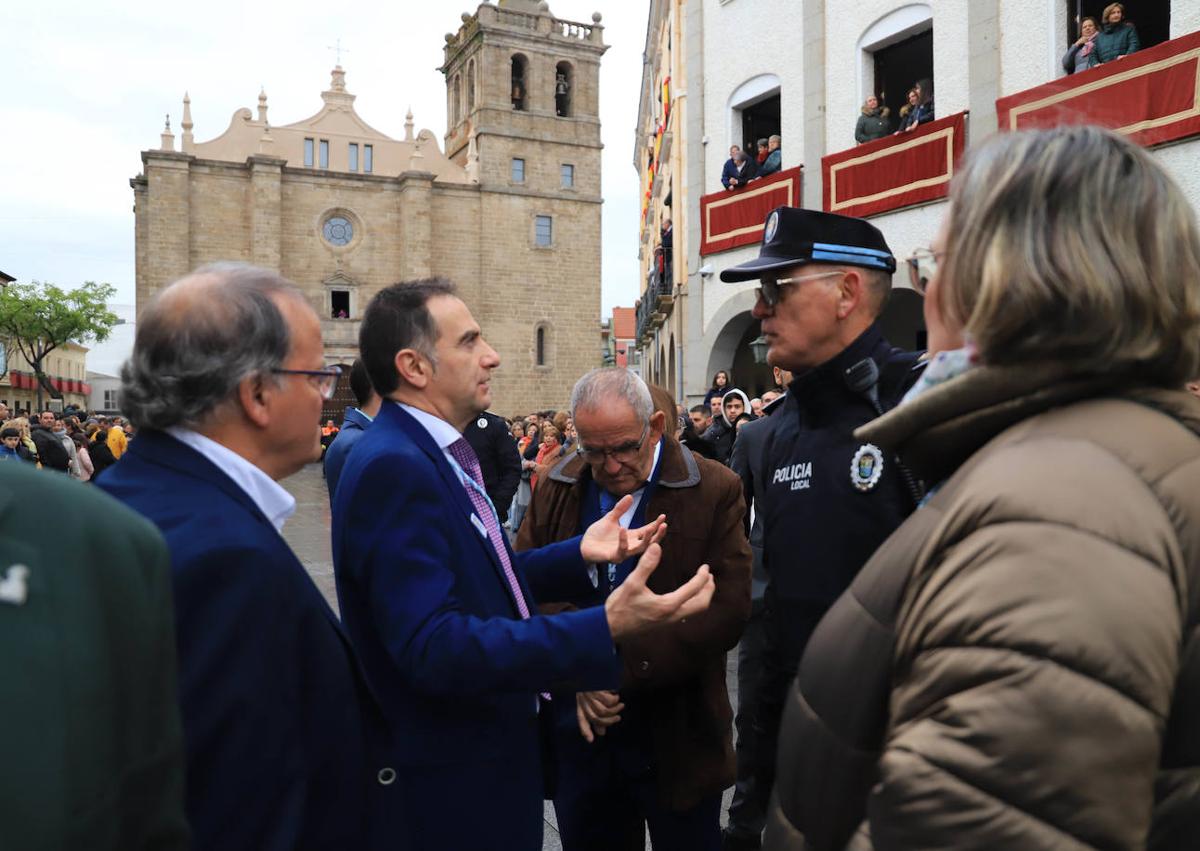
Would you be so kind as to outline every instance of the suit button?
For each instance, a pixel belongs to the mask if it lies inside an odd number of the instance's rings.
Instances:
[[[393,784],[397,777],[396,771],[393,768],[385,767],[378,772],[377,778],[380,785],[387,786]]]
[[[643,660],[640,664],[640,670],[643,672],[648,672],[650,667],[649,661]]]

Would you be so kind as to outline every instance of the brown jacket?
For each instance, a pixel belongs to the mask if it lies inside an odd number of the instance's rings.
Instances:
[[[688,581],[702,563],[710,564],[716,588],[710,608],[701,615],[639,635],[619,646],[624,666],[622,690],[645,692],[649,701],[661,800],[665,807],[682,810],[734,783],[735,767],[731,735],[732,714],[726,687],[726,652],[737,643],[750,611],[750,549],[742,527],[743,499],[740,479],[723,465],[703,459],[684,449],[674,438],[664,436],[659,481],[647,505],[646,518],[666,514],[668,531],[663,541],[663,558],[647,585],[658,594],[673,590]],[[556,465],[538,486],[517,538],[518,551],[566,539],[579,533],[580,507],[591,469],[574,453]]]
[[[895,450],[929,482],[943,482],[932,497],[881,547],[818,628],[806,651],[781,731],[778,778],[765,848],[1181,849],[1198,847],[1200,823],[1200,401],[1182,392],[1116,386],[1111,378],[1077,378],[1060,369],[982,367],[939,386],[857,431],[861,438]]]

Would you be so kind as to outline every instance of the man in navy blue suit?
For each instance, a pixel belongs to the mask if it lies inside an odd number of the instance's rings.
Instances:
[[[349,452],[370,426],[378,412],[381,400],[373,388],[361,359],[356,359],[352,366],[349,378],[351,388],[357,403],[357,407],[347,405],[340,430],[325,452],[323,462],[328,494],[332,503],[341,471]]]
[[[338,371],[324,368],[319,319],[299,291],[273,272],[239,264],[221,264],[200,270],[165,289],[141,312],[134,351],[123,369],[122,403],[140,431],[118,466],[106,472],[99,485],[153,522],[165,536],[171,556],[181,703],[187,756],[186,805],[197,849],[261,851],[403,847],[386,820],[401,817],[387,730],[337,618],[279,533],[295,502],[277,482],[320,457],[319,423],[323,402],[334,390]]]
[[[620,682],[620,641],[650,626],[697,614],[708,607],[715,586],[706,565],[680,589],[659,597],[645,586],[660,556],[661,518],[625,531],[618,520],[632,501],[624,499],[580,536],[514,556],[484,489],[478,462],[461,432],[491,402],[490,375],[500,360],[451,284],[440,278],[393,285],[378,293],[364,312],[359,349],[374,386],[385,400],[378,417],[347,460],[333,506],[333,548],[339,600],[344,621],[392,726],[398,752],[399,786],[406,802],[405,837],[414,848],[541,849],[544,784],[541,746],[552,724],[544,694],[554,689],[606,689]],[[588,563],[620,562],[645,549],[636,569],[602,607],[552,616],[531,615],[534,591],[551,599],[569,599],[590,586]]]

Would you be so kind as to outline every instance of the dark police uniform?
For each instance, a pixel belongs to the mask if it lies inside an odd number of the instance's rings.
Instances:
[[[852,431],[896,405],[920,373],[918,354],[897,350],[886,341],[877,324],[873,324],[839,354],[794,379],[772,426],[755,479],[761,477],[763,496],[757,508],[763,527],[763,563],[768,577],[764,617],[765,645],[753,726],[754,750],[759,762],[753,791],[764,807],[773,785],[777,734],[785,696],[814,627],[874,551],[913,510],[920,495],[910,475],[879,448],[855,439]],[[760,258],[722,272],[722,280],[744,280],[809,261],[893,271],[896,263],[879,231],[863,220],[806,210],[780,208],[768,216]],[[854,658],[845,658],[847,676],[854,676]]]
[[[478,457],[486,491],[496,510],[502,524],[506,521],[511,502],[520,482],[521,472],[521,461],[516,442],[503,418],[490,412],[484,412],[470,422],[464,432],[464,437],[474,450]]]

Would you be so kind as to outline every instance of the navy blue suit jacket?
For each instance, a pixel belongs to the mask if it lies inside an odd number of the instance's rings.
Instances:
[[[290,548],[245,492],[205,457],[166,433],[144,430],[98,485],[152,521],[165,536],[171,556],[181,703],[187,754],[187,811],[198,849],[259,851],[396,847],[396,829],[384,821],[399,814],[397,788],[380,785],[378,773],[390,765],[386,728],[338,620]]]
[[[352,448],[373,422],[357,408],[349,406],[345,409],[343,422],[339,432],[325,452],[323,464],[330,501],[332,502],[345,460]]]
[[[571,689],[616,688],[621,673],[603,608],[521,620],[498,556],[472,521],[473,506],[459,478],[425,428],[397,404],[388,401],[346,462],[333,506],[333,551],[342,617],[393,728],[406,811],[405,832],[412,847],[540,849],[543,795],[538,693],[560,687]],[[526,599],[571,599],[592,588],[575,539],[516,555],[506,546]]]

